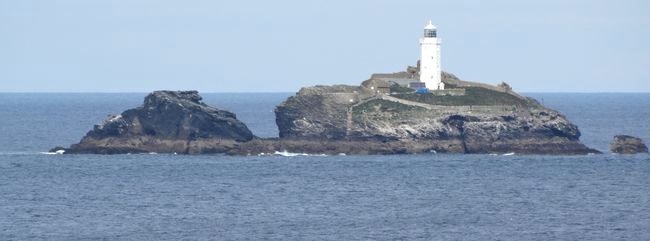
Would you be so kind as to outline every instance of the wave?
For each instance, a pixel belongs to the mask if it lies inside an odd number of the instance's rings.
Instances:
[[[328,156],[325,154],[317,154],[299,153],[293,153],[285,150],[281,152],[280,151],[276,151],[273,153],[261,153],[257,156],[282,156],[287,157],[306,156]]]
[[[40,152],[40,154],[51,155],[61,155],[65,153],[65,150],[58,150],[54,152]]]

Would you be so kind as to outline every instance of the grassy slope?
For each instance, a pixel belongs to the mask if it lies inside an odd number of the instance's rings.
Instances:
[[[532,103],[509,94],[478,87],[468,87],[466,90],[466,95],[462,96],[436,96],[432,94],[400,93],[395,94],[391,96],[403,99],[435,105],[462,106],[466,106],[473,105],[477,106],[496,105],[527,106],[528,106]]]

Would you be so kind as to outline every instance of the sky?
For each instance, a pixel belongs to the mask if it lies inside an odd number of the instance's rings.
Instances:
[[[272,1],[156,0],[0,0],[0,92],[148,92],[160,89],[180,90],[195,89],[204,92],[294,92],[304,86],[342,84],[357,85],[372,74],[397,72],[415,64],[419,57],[419,39],[426,23],[430,18],[438,28],[438,35],[441,40],[442,69],[466,80],[495,84],[505,81],[516,91],[527,92],[650,92],[650,0],[534,0],[530,1],[510,0],[422,0],[385,1],[381,0],[276,0]]]

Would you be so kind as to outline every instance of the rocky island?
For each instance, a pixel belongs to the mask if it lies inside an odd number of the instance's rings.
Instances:
[[[202,98],[197,91],[156,91],[146,96],[143,106],[127,110],[119,115],[110,115],[100,124],[94,126],[79,143],[65,149],[65,153],[83,153],[106,154],[139,153],[147,152],[192,154],[207,153],[221,153],[229,150],[237,143],[253,140],[254,136],[244,123],[238,120],[233,113],[211,107],[201,102]],[[62,148],[56,148],[52,151],[57,151]]]
[[[105,154],[147,152],[192,154],[207,153],[221,153],[251,155],[281,151],[327,154],[384,154],[441,152],[458,153],[576,154],[600,153],[585,146],[579,141],[580,133],[577,127],[556,111],[546,108],[536,101],[518,94],[505,82],[497,86],[463,80],[441,70],[440,49],[437,28],[429,21],[420,40],[421,52],[416,66],[409,66],[405,71],[387,74],[375,74],[357,86],[343,85],[306,87],[279,105],[275,111],[280,138],[256,138],[246,126],[232,113],[206,106],[196,91],[177,92],[169,91],[157,91],[146,97],[143,106],[129,110],[117,116],[112,116],[89,132],[79,143],[67,148],[57,148],[53,151],[72,153],[100,153]]]
[[[599,153],[585,146],[579,141],[580,133],[577,127],[556,111],[546,108],[533,99],[517,95],[506,83],[496,86],[460,80],[452,74],[442,72],[442,80],[447,89],[418,94],[412,89],[405,87],[405,83],[417,78],[415,67],[410,67],[407,71],[393,74],[374,75],[359,86],[320,86],[304,88],[277,107],[276,116],[280,139],[287,140],[351,142],[362,153],[409,153],[432,152],[473,153],[565,154]],[[366,146],[382,146],[375,149]]]
[[[97,125],[77,144],[65,149],[66,153],[86,153],[109,154],[154,152],[161,153],[196,154],[219,153],[242,155],[254,155],[279,151],[321,154],[369,154],[440,153],[499,153],[536,154],[577,154],[600,153],[585,146],[579,141],[580,133],[577,127],[556,111],[546,108],[536,101],[513,92],[506,83],[496,86],[460,80],[452,74],[443,73],[442,82],[448,87],[444,90],[419,93],[401,83],[415,77],[410,67],[408,71],[391,74],[375,75],[358,86],[343,85],[306,87],[279,105],[275,111],[280,138],[258,138],[231,112],[214,108],[204,104],[197,91],[156,91],[146,96],[143,106],[124,111],[121,115],[110,116],[101,124]]]

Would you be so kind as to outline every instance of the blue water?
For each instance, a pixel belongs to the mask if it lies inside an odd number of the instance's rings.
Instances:
[[[144,94],[0,94],[0,240],[347,240],[650,240],[650,155],[532,156],[443,155],[294,157],[253,157],[158,155],[44,155],[38,153],[54,146],[74,143],[105,116],[141,104]],[[580,127],[586,145],[605,151],[614,134],[632,134],[650,141],[650,94],[529,94],[560,111]],[[277,94],[204,94],[206,103],[233,111],[260,137],[277,136],[272,108],[292,93]]]

